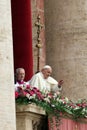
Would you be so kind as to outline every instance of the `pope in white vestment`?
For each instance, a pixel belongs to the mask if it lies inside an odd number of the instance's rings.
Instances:
[[[53,78],[50,76],[50,70],[49,72],[50,68],[49,66],[45,66],[42,70],[41,72],[37,73],[33,76],[29,82],[30,86],[38,88],[39,90],[44,92],[49,91],[56,92],[57,91],[61,91],[62,87],[59,88],[58,86],[58,82]]]

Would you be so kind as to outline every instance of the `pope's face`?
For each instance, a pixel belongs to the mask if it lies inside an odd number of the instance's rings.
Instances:
[[[23,81],[25,77],[25,73],[24,69],[20,69],[17,74],[17,80],[22,81]]]
[[[52,71],[52,69],[48,68],[46,70],[45,68],[42,72],[44,76],[45,80],[46,79],[51,75]]]

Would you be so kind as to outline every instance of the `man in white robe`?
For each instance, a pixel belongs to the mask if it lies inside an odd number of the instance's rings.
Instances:
[[[29,82],[30,86],[38,88],[39,90],[44,92],[49,91],[55,92],[63,90],[62,89],[62,87],[61,86],[63,82],[63,80],[62,80],[58,83],[55,79],[50,76],[52,72],[52,68],[48,65],[46,65],[42,68],[41,72],[39,72],[34,75]]]

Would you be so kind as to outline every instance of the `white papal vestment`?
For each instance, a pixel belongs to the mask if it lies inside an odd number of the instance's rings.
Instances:
[[[35,74],[31,79],[29,82],[30,86],[38,88],[39,90],[44,92],[49,91],[56,91],[61,89],[62,88],[58,88],[58,82],[53,78],[49,76],[47,79],[44,79],[44,74],[43,76],[42,72],[38,72],[40,73]]]

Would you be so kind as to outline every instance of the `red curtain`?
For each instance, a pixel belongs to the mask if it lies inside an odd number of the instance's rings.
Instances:
[[[14,57],[14,69],[15,69],[19,67],[23,67],[25,70],[26,71],[26,75],[25,79],[26,81],[30,79],[33,73],[33,66],[32,49],[32,32],[31,15],[31,4],[30,0],[11,0],[12,10],[12,20],[13,36],[13,41]]]

